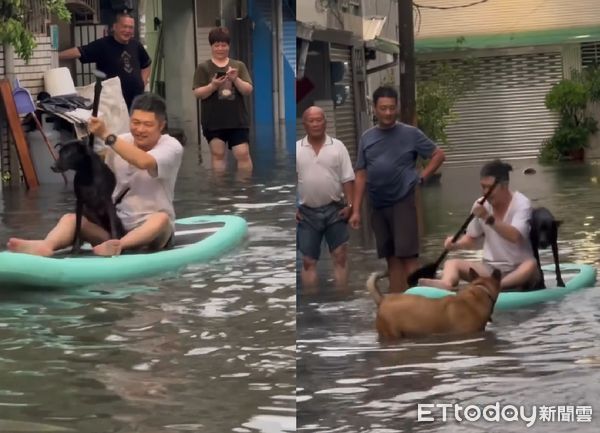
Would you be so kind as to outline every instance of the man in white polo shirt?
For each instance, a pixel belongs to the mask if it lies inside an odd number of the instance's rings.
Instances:
[[[324,110],[313,105],[303,112],[303,124],[307,135],[296,143],[296,160],[298,180],[299,206],[296,213],[297,227],[297,247],[303,257],[301,276],[303,288],[315,287],[317,282],[316,266],[320,256],[321,243],[324,236],[333,259],[335,281],[338,286],[343,287],[347,284],[347,244],[349,237],[347,222],[352,212],[352,201],[354,193],[354,173],[348,151],[342,142],[326,134],[326,120]]]

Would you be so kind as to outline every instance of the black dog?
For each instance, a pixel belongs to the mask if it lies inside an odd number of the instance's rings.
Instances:
[[[116,179],[114,174],[111,170],[102,160],[84,141],[72,140],[67,142],[57,144],[59,151],[58,159],[51,168],[56,173],[72,170],[76,171],[74,178],[74,188],[76,199],[76,226],[73,244],[71,253],[79,253],[82,242],[81,235],[81,221],[83,215],[90,221],[102,227],[111,234],[112,239],[120,239],[126,232],[116,212],[116,206],[127,192],[128,189],[121,193],[115,203],[111,198],[116,185]]]
[[[541,281],[538,288],[545,288],[545,284],[541,267],[538,249],[544,249],[551,245],[555,264],[556,279],[559,287],[564,287],[565,285],[562,279],[559,262],[557,241],[558,237],[558,228],[562,222],[556,220],[548,209],[543,207],[533,209],[531,218],[530,239],[533,251],[538,267],[540,273]]]

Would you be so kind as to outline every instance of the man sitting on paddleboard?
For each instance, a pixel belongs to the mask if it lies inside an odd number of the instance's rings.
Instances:
[[[509,190],[509,176],[512,166],[499,160],[495,160],[484,165],[480,173],[480,182],[484,194],[493,187],[495,179],[498,183],[490,194],[487,201],[481,205],[476,201],[471,211],[475,217],[468,226],[465,234],[453,243],[451,236],[446,239],[444,246],[448,251],[474,249],[479,249],[483,237],[483,262],[477,262],[461,259],[452,259],[445,262],[441,280],[420,278],[419,285],[436,287],[451,290],[456,287],[461,279],[469,282],[469,269],[472,268],[481,275],[490,275],[494,267],[502,272],[501,289],[523,290],[534,289],[540,277],[529,239],[530,223],[532,209],[530,201],[523,193]]]
[[[150,93],[146,93],[136,97],[132,103],[129,133],[116,136],[108,130],[103,120],[92,117],[89,123],[89,132],[105,141],[107,148],[104,160],[115,174],[117,182],[115,195],[129,189],[117,207],[117,213],[127,232],[121,239],[112,239],[106,230],[83,217],[81,231],[83,240],[92,243],[95,255],[110,256],[118,255],[124,250],[142,249],[159,250],[167,246],[174,233],[175,212],[173,206],[174,188],[179,168],[182,160],[183,148],[178,140],[162,132],[166,124],[166,103],[160,96]],[[72,245],[75,231],[75,214],[71,213],[63,216],[43,240],[28,240],[17,238],[9,239],[7,246],[10,251],[50,257],[55,251]]]

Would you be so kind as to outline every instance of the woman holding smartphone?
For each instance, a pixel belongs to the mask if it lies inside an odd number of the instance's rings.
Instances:
[[[201,99],[201,122],[203,133],[210,146],[212,158],[212,166],[215,171],[224,171],[226,167],[226,148],[231,150],[237,162],[238,170],[252,171],[252,162],[249,151],[249,117],[244,96],[251,94],[253,88],[250,76],[246,66],[243,62],[229,58],[230,42],[230,36],[227,28],[219,27],[212,30],[209,34],[209,41],[211,48],[211,59],[200,64],[195,71],[193,87],[195,96]]]

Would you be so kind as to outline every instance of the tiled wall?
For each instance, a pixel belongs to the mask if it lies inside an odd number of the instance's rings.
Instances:
[[[50,37],[43,35],[37,37],[37,45],[32,56],[27,64],[24,60],[15,57],[15,72],[17,77],[20,81],[21,86],[26,88],[31,92],[34,99],[38,93],[43,90],[43,76],[44,72],[52,67],[52,54]],[[4,62],[3,57],[0,57],[0,75],[4,75]],[[0,54],[3,48],[0,45]]]
[[[15,69],[15,73],[22,87],[27,88],[35,99],[38,93],[44,89],[43,84],[43,75],[46,70],[52,67],[52,54],[50,37],[40,34],[37,38],[37,46],[34,51],[33,55],[27,63],[23,60],[18,58],[14,59]],[[12,172],[15,173],[15,167],[11,167],[11,160],[14,164],[15,159],[11,157],[10,153],[14,148],[8,144],[8,127],[3,116],[0,116],[0,121],[4,123],[0,128],[2,132],[0,139],[0,173]],[[5,75],[4,55],[2,45],[0,45],[0,78]]]

